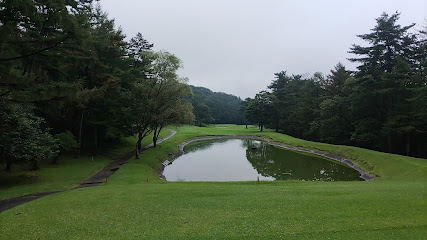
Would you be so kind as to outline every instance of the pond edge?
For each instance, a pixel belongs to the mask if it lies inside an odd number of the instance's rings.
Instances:
[[[177,158],[184,154],[184,148],[187,144],[198,141],[212,140],[221,139],[250,139],[262,141],[266,142],[271,145],[274,146],[290,150],[312,154],[324,157],[344,164],[359,172],[361,178],[366,181],[370,181],[375,179],[374,177],[348,159],[344,158],[340,156],[315,150],[311,150],[289,146],[271,141],[272,140],[261,137],[254,136],[230,135],[232,136],[212,136],[200,137],[189,139],[179,144],[178,147],[179,152],[175,155],[164,161],[161,166],[158,170],[158,174],[161,179],[166,180],[165,176],[163,174],[164,168],[168,165],[172,163]]]

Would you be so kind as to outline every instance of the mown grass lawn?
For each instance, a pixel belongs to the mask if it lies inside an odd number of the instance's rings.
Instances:
[[[111,158],[101,154],[95,155],[88,153],[83,153],[81,157],[75,159],[72,153],[61,155],[56,165],[47,160],[40,163],[40,170],[36,171],[29,171],[29,165],[18,166],[13,166],[13,171],[9,173],[4,171],[4,169],[0,169],[0,199],[10,198],[33,193],[64,190],[72,188],[76,186],[82,181],[100,170],[112,160]],[[105,146],[103,150],[106,155],[119,155],[133,150],[136,142],[136,137],[123,138],[121,142],[114,146]],[[152,136],[151,135],[144,139],[142,143],[144,146],[151,143]],[[165,130],[160,133],[160,139],[171,132]]]
[[[261,133],[254,128],[246,129],[242,126],[226,125],[227,129],[213,126],[205,128],[191,127],[182,127],[178,129],[178,134],[162,144],[162,148],[151,149],[143,153],[138,160],[132,159],[99,187],[79,189],[44,197],[4,212],[0,216],[0,239],[426,239],[427,233],[427,160],[385,154],[351,147],[312,143],[269,131]],[[230,134],[250,134],[261,135],[289,145],[332,152],[349,158],[372,173],[380,176],[376,180],[368,182],[313,182],[291,181],[211,183],[195,182],[180,182],[172,183],[159,180],[155,171],[168,154],[177,152],[176,146],[185,139],[205,135],[228,135]]]

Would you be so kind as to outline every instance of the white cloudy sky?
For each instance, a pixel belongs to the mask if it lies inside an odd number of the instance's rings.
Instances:
[[[311,74],[318,71],[326,74],[340,61],[351,70],[355,69],[355,64],[345,60],[352,56],[347,52],[353,43],[364,44],[355,35],[368,33],[375,25],[375,19],[384,11],[391,14],[397,11],[401,12],[400,25],[407,25],[417,22],[417,30],[427,23],[427,0],[326,0],[322,1],[310,0],[291,1],[283,0],[115,0],[100,0],[101,6],[124,32],[129,39],[139,32],[154,45],[154,50],[166,50],[176,55],[183,61],[184,67],[180,72],[181,77],[188,77],[192,85],[207,87],[214,91],[230,93],[244,98],[253,96],[260,91],[265,89],[274,78],[274,74],[283,70],[291,74]]]

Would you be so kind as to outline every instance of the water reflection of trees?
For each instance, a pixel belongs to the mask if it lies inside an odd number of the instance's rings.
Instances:
[[[217,139],[215,140],[207,140],[194,142],[187,144],[184,148],[184,152],[187,153],[193,152],[195,151],[204,150],[209,148],[215,144],[218,143],[224,143],[228,140],[231,140],[229,139]]]
[[[325,159],[320,157],[303,154],[274,147],[265,142],[250,140],[243,140],[242,146],[247,148],[246,151],[246,156],[248,160],[252,165],[261,175],[273,177],[278,180],[294,179],[316,181],[326,181],[349,180],[359,180],[359,173],[353,169]]]

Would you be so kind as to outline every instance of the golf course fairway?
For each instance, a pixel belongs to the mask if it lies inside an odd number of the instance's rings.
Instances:
[[[207,127],[184,126],[176,128],[177,134],[162,143],[161,147],[149,149],[141,154],[139,159],[132,158],[102,184],[98,186],[65,191],[38,199],[0,213],[0,239],[389,239],[427,239],[427,160],[384,153],[353,147],[332,145],[301,140],[267,129],[261,133],[257,128],[233,125],[212,125]],[[291,180],[287,181],[217,182],[169,182],[159,179],[157,171],[168,157],[178,153],[178,144],[192,138],[213,135],[250,135],[263,137],[284,145],[326,152],[345,157],[374,176],[373,181],[318,182]]]

